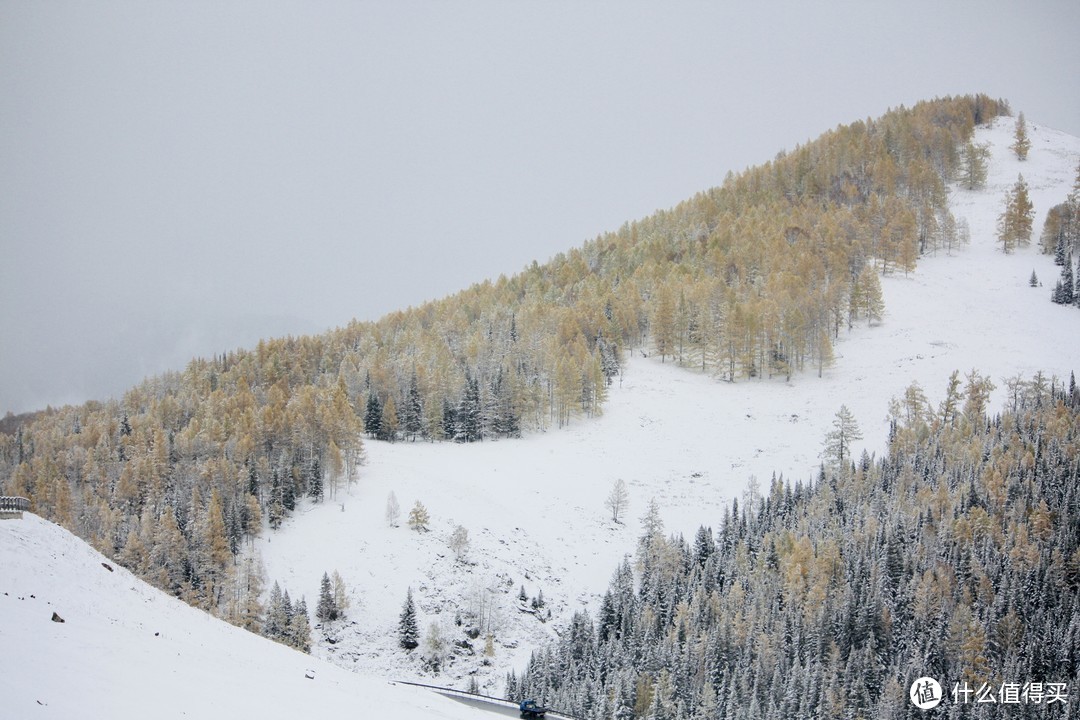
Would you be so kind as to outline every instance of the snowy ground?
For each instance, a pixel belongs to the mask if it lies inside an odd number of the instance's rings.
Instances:
[[[322,572],[339,570],[353,600],[348,620],[316,635],[315,655],[361,673],[362,677],[238,630],[150,589],[120,568],[104,570],[102,557],[59,528],[32,517],[0,524],[0,713],[12,717],[318,717],[336,711],[400,719],[477,717],[476,711],[447,699],[385,683],[389,677],[464,687],[472,674],[486,693],[500,694],[505,672],[521,668],[530,653],[579,607],[593,609],[621,557],[632,554],[647,502],[655,497],[668,530],[691,535],[700,524],[716,526],[723,508],[755,475],[764,488],[774,471],[792,479],[813,477],[825,435],[841,402],[854,412],[871,453],[885,447],[887,402],[916,380],[936,404],[952,371],[977,369],[998,383],[995,405],[1004,403],[1003,378],[1040,370],[1066,379],[1080,353],[1080,311],[1048,302],[1058,269],[1032,246],[1005,257],[996,247],[994,231],[1004,194],[1022,170],[1037,210],[1036,235],[1048,208],[1066,198],[1080,158],[1080,140],[1031,124],[1031,159],[1021,164],[1009,154],[1013,123],[1004,119],[977,139],[992,143],[993,161],[986,191],[953,193],[954,211],[971,223],[972,245],[951,257],[924,258],[913,275],[884,278],[887,314],[880,326],[857,328],[837,346],[837,363],[821,380],[812,373],[784,381],[723,383],[690,370],[632,357],[601,418],[524,439],[471,445],[367,443],[368,461],[357,484],[319,506],[306,505],[277,532],[267,533],[255,544],[269,575],[314,609]],[[396,645],[396,623],[408,586],[414,590],[423,630],[435,622],[450,643],[467,639],[454,617],[480,604],[494,617],[495,654],[485,659],[482,636],[457,651],[437,678]],[[617,478],[627,482],[630,504],[622,524],[613,523],[603,503]],[[431,533],[409,530],[404,519],[415,500],[423,501],[432,516]],[[472,546],[464,562],[456,559],[446,543],[458,523],[468,530]],[[385,498],[393,490],[403,510],[399,528],[384,522]],[[516,600],[522,584],[530,598],[542,591],[548,606],[538,614]],[[1040,289],[1027,287],[1032,268],[1045,283]],[[66,619],[63,624],[48,621],[54,610]]]
[[[426,691],[387,684],[385,680],[360,676],[229,625],[164,594],[111,563],[79,539],[59,527],[28,513],[20,520],[0,520],[0,716],[10,718],[133,720],[145,718],[249,718],[293,720],[311,717],[379,717],[400,720],[466,720],[490,715]],[[51,621],[54,612],[65,622]]]
[[[634,356],[612,392],[603,417],[523,439],[470,445],[368,442],[368,462],[357,485],[321,506],[306,506],[279,532],[266,535],[257,545],[270,577],[313,604],[322,572],[339,570],[353,595],[349,622],[331,629],[334,644],[320,642],[313,652],[369,675],[423,677],[419,664],[396,647],[396,622],[408,587],[413,587],[423,627],[436,622],[450,641],[466,639],[454,617],[482,597],[495,612],[496,656],[482,665],[483,636],[445,668],[438,680],[463,688],[473,672],[484,691],[499,694],[506,670],[521,668],[531,650],[580,607],[594,608],[618,561],[633,550],[648,500],[656,498],[668,531],[692,535],[699,525],[717,526],[722,508],[755,477],[764,489],[774,471],[788,478],[811,479],[819,463],[822,442],[841,403],[853,410],[872,454],[885,448],[888,402],[916,380],[936,406],[951,372],[977,370],[997,383],[993,406],[1004,404],[1004,378],[1041,371],[1067,380],[1080,353],[1080,310],[1053,305],[1048,298],[1059,273],[1051,258],[1037,254],[1037,240],[1047,210],[1069,194],[1080,158],[1080,139],[1029,123],[1032,146],[1027,162],[1018,162],[1009,150],[1015,122],[1006,118],[978,132],[977,142],[990,142],[993,154],[986,190],[952,192],[954,213],[969,220],[972,242],[952,256],[923,257],[916,273],[883,278],[887,315],[879,326],[857,328],[838,343],[836,364],[820,380],[813,372],[785,381],[720,382],[696,372]],[[995,230],[1004,196],[1022,171],[1037,212],[1033,245],[1005,256],[996,245]],[[616,478],[628,484],[630,505],[623,524],[613,523],[603,504]],[[403,522],[415,500],[422,501],[432,516],[431,533],[417,534]],[[456,561],[446,542],[458,523],[467,529],[472,543],[467,563]],[[522,584],[530,598],[542,590],[553,618],[544,623],[516,600]],[[389,528],[384,520],[386,498],[392,490],[401,504],[401,527]],[[1032,289],[1027,283],[1033,268],[1045,286]]]

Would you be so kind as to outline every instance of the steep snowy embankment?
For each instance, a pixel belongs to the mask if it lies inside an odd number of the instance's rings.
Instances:
[[[1005,193],[1023,171],[1036,209],[1035,240],[1048,208],[1066,199],[1080,159],[1080,139],[1030,124],[1031,158],[1021,164],[1009,151],[1014,121],[1002,118],[990,129],[979,129],[977,141],[991,143],[992,161],[986,190],[952,192],[953,212],[970,223],[971,245],[952,254],[922,258],[916,273],[883,278],[887,312],[882,324],[842,333],[835,366],[820,379],[810,373],[783,381],[720,382],[696,372],[636,356],[629,359],[622,381],[615,383],[603,417],[522,439],[478,444],[367,443],[368,460],[358,484],[319,506],[305,506],[280,532],[268,533],[258,544],[269,575],[313,605],[322,572],[339,570],[353,594],[349,625],[334,628],[335,645],[322,643],[314,652],[371,674],[417,675],[420,665],[396,646],[396,620],[408,586],[414,588],[423,628],[436,622],[448,640],[466,639],[453,620],[459,609],[483,604],[495,617],[495,657],[480,666],[483,637],[444,670],[441,680],[462,686],[475,669],[486,691],[500,693],[505,671],[522,665],[530,650],[574,610],[595,605],[618,561],[633,550],[647,502],[656,497],[668,530],[692,534],[699,524],[717,526],[724,505],[743,492],[751,475],[766,489],[772,472],[805,480],[815,475],[823,440],[841,403],[853,410],[870,452],[881,452],[886,442],[888,401],[917,381],[936,406],[951,372],[977,370],[998,384],[994,405],[1004,402],[1004,378],[1041,371],[1066,379],[1080,355],[1080,310],[1052,305],[1048,297],[1059,270],[1032,245],[1007,256],[998,249],[994,231]],[[630,503],[622,524],[613,523],[603,504],[616,478],[627,482]],[[544,624],[516,600],[521,585],[531,597],[542,591],[554,620]],[[466,563],[456,561],[446,542],[457,523],[468,529],[472,547]],[[432,516],[431,533],[410,532],[404,520],[416,499],[423,502]],[[402,508],[401,527],[388,528],[384,520],[386,497],[394,491]],[[1033,268],[1045,287],[1027,286]]]
[[[0,520],[0,716],[10,718],[141,720],[145,718],[235,718],[378,717],[399,720],[460,720],[488,716],[442,697],[359,676],[228,625],[159,592],[112,563],[70,533],[29,513],[21,520]],[[51,621],[55,611],[65,622]]]

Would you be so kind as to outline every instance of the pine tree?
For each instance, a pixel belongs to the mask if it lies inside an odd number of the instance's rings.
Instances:
[[[375,392],[372,389],[368,394],[364,418],[364,427],[370,438],[375,439],[383,439],[383,411],[381,402]]]
[[[1078,307],[1080,307],[1080,289],[1077,288],[1075,282],[1072,283],[1074,304]],[[1076,278],[1080,280],[1080,259],[1078,259],[1077,266],[1077,273]]]
[[[288,644],[305,653],[310,652],[311,636],[311,628],[305,598],[301,598],[292,609],[288,638]]]
[[[316,502],[321,502],[324,497],[324,488],[321,463],[317,454],[313,455],[308,467],[308,488],[309,496],[313,498]]]
[[[414,368],[410,381],[402,411],[402,428],[410,442],[423,433],[423,410],[416,372]]]
[[[334,598],[330,578],[328,573],[324,572],[320,585],[320,594],[316,612],[316,617],[321,623],[330,622],[338,618],[338,611]]]
[[[458,409],[455,415],[456,425],[454,435],[455,441],[469,443],[478,441],[482,439],[482,411],[479,381],[472,377],[467,376]]]
[[[447,440],[451,440],[455,439],[457,424],[457,420],[455,412],[448,398],[444,397],[443,404],[441,428],[443,438]]]
[[[263,624],[263,631],[265,636],[272,639],[280,639],[283,635],[288,622],[287,613],[283,606],[283,595],[279,583],[275,580],[270,593],[266,618]]]
[[[1024,113],[1020,112],[1017,118],[1014,133],[1014,142],[1010,147],[1019,161],[1026,161],[1031,144],[1027,131],[1027,127]]]
[[[269,501],[267,505],[268,521],[271,529],[278,529],[283,521],[285,512],[283,500],[283,487],[279,468],[275,465],[271,472],[271,484]]]
[[[1071,258],[1070,256],[1062,267],[1061,276],[1055,287],[1052,298],[1053,302],[1064,305],[1072,305],[1075,301],[1074,277]]]
[[[610,342],[600,333],[597,338],[597,347],[600,357],[602,371],[609,385],[612,383],[612,379],[620,373],[620,363],[618,355],[618,348],[614,343]]]
[[[400,646],[406,650],[412,650],[419,646],[419,633],[415,607],[410,586],[407,592],[407,596],[401,613],[399,619],[398,634]]]
[[[280,461],[281,479],[281,500],[283,509],[288,512],[294,511],[296,506],[296,484],[293,473],[294,468],[283,453]]]
[[[1064,304],[1063,299],[1063,281],[1059,278],[1056,283],[1054,289],[1052,290],[1051,297],[1052,302],[1056,304]],[[1063,268],[1062,272],[1064,273],[1065,269]]]
[[[1039,283],[1037,275],[1034,268],[1029,278],[1029,287],[1038,287]]]

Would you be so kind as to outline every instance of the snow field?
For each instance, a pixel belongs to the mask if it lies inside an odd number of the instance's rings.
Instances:
[[[156,590],[108,560],[67,531],[28,512],[21,520],[0,520],[0,716],[11,718],[36,718],[128,720],[147,718],[231,718],[391,717],[397,720],[462,719],[476,717],[478,712],[430,692],[390,685],[383,680],[360,676],[231,626]],[[51,621],[54,612],[64,619],[63,623]]]

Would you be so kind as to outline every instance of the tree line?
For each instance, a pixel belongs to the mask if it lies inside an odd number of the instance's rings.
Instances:
[[[167,591],[238,623],[250,595],[240,550],[265,527],[278,528],[305,495],[319,502],[356,478],[363,459],[364,440],[472,442],[518,436],[598,414],[628,352],[648,352],[732,381],[821,370],[832,362],[832,341],[856,322],[876,322],[883,312],[878,274],[911,271],[920,253],[947,251],[963,238],[962,228],[947,210],[945,184],[961,171],[959,149],[977,126],[1009,111],[1006,103],[980,95],[934,100],[843,126],[758,168],[727,177],[722,185],[514,275],[477,284],[452,296],[315,336],[270,339],[148,379],[115,400],[47,410],[19,421],[11,432],[0,433],[0,484],[5,492],[30,497],[36,512],[61,524]]]

